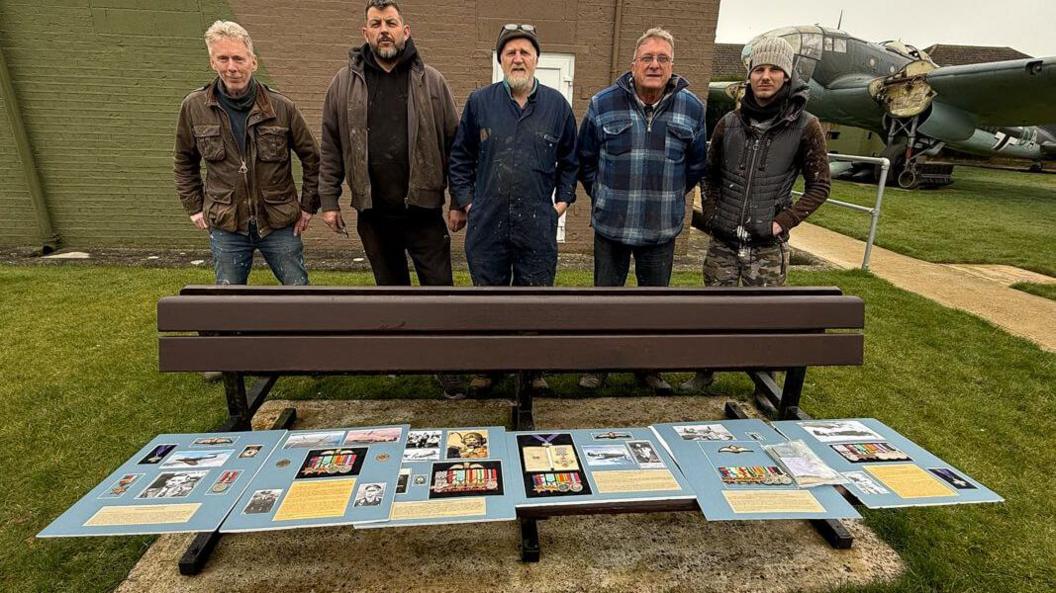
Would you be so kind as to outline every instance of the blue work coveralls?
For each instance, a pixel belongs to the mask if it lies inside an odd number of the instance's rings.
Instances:
[[[465,248],[473,284],[480,286],[530,286],[548,286],[553,284],[556,272],[557,252],[556,234],[558,218],[553,202],[574,203],[578,166],[576,152],[576,123],[570,105],[559,92],[537,82],[523,109],[513,100],[505,81],[474,91],[465,105],[449,160],[450,192],[459,208],[472,203],[468,218]]]

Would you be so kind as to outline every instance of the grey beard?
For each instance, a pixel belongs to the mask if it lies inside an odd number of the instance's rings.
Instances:
[[[372,45],[371,47],[373,52],[379,57],[385,60],[391,60],[400,54],[405,47],[405,42],[394,45],[396,46],[382,49],[379,45]]]
[[[512,75],[508,75],[504,78],[512,91],[530,91],[534,81],[532,76],[522,75],[510,76]]]

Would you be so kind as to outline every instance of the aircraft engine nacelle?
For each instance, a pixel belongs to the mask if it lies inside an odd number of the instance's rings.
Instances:
[[[976,131],[976,123],[974,118],[966,112],[958,108],[945,103],[936,102],[931,105],[929,110],[923,115],[917,128],[918,132],[926,136],[946,142],[956,142],[970,139]]]

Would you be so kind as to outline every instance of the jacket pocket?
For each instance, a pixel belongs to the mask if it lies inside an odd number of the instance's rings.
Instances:
[[[262,189],[262,194],[265,214],[269,227],[273,229],[279,229],[289,226],[298,220],[300,216],[300,206],[296,199],[297,197],[295,189],[291,186],[279,189]]]
[[[275,126],[259,126],[257,130],[256,143],[257,141],[257,152],[259,160],[269,162],[281,162],[289,159],[288,138],[289,127]]]
[[[618,121],[603,125],[602,130],[603,134],[602,147],[603,151],[608,154],[613,156],[628,153],[632,147],[632,122],[628,121]]]
[[[233,189],[207,189],[203,206],[208,226],[231,232],[237,231],[236,207],[233,201]]]
[[[559,139],[551,134],[547,133],[540,133],[535,136],[536,158],[533,168],[548,174],[552,174],[556,169],[556,152]]]
[[[685,159],[685,154],[688,147],[692,143],[693,133],[691,129],[670,122],[667,126],[667,133],[665,141],[666,158],[674,162],[683,162]]]
[[[203,159],[207,161],[218,161],[222,160],[226,157],[226,153],[221,133],[220,125],[217,124],[213,125],[195,125],[193,131],[197,148]]]

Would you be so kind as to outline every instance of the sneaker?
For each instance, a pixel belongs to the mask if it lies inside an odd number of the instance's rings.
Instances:
[[[488,393],[492,389],[494,382],[491,375],[481,374],[471,376],[471,378],[468,389],[470,394],[477,395],[483,395]]]
[[[578,385],[582,388],[592,390],[600,388],[605,382],[607,377],[607,373],[585,373],[579,378]]]
[[[438,374],[436,377],[442,388],[442,397],[448,400],[460,400],[466,398],[466,390],[464,382],[460,376],[456,375]]]
[[[540,375],[532,378],[531,383],[531,388],[534,394],[538,396],[547,396],[551,394],[550,388],[545,378]]]
[[[682,383],[679,388],[682,392],[691,393],[698,393],[703,391],[714,382],[714,373],[710,371],[698,371],[692,378]]]
[[[673,395],[673,387],[657,373],[646,373],[648,374],[639,375],[638,380],[639,384],[652,389],[656,395]]]
[[[215,371],[210,371],[208,372],[202,372],[201,375],[204,381],[212,383],[221,381],[223,377],[223,373]]]

